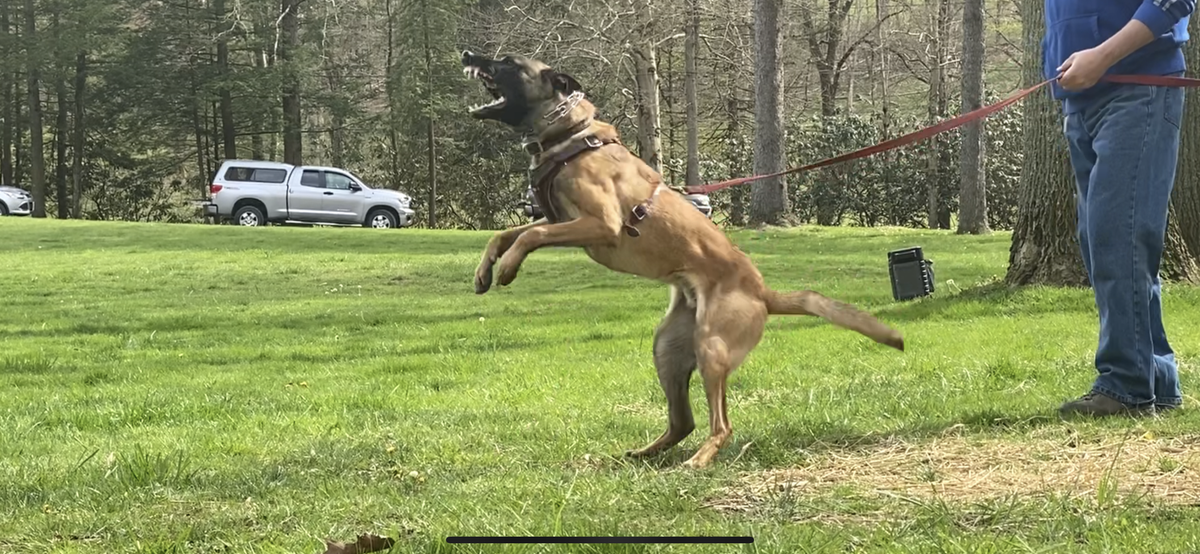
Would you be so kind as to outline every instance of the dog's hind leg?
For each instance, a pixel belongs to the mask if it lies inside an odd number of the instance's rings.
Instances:
[[[667,400],[668,410],[668,428],[660,437],[644,448],[626,452],[630,457],[644,457],[657,454],[676,445],[690,434],[695,428],[694,418],[689,401],[688,389],[691,375],[696,366],[694,341],[696,311],[694,298],[689,298],[683,289],[672,285],[670,305],[666,315],[655,331],[653,346],[653,357],[659,379]]]
[[[702,468],[708,465],[731,436],[732,431],[727,412],[726,398],[728,377],[737,369],[762,338],[768,314],[764,302],[736,290],[726,294],[701,295],[697,314],[696,347],[698,366],[704,382],[710,417],[710,435],[697,452],[684,465],[691,468]]]

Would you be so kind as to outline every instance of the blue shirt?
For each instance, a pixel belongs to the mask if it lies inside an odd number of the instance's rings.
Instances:
[[[1043,59],[1043,73],[1047,79],[1058,76],[1057,68],[1073,53],[1098,46],[1135,19],[1145,24],[1158,38],[1134,52],[1108,70],[1108,74],[1168,75],[1183,72],[1185,68],[1182,46],[1189,38],[1187,30],[1188,20],[1196,6],[1196,0],[1045,0],[1045,16],[1046,34],[1042,41]],[[1082,109],[1091,99],[1113,84],[1100,83],[1086,90],[1067,92],[1053,82],[1052,87],[1054,97],[1064,101],[1064,108],[1069,113]]]

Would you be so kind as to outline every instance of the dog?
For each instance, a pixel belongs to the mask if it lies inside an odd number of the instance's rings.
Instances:
[[[528,254],[547,246],[582,248],[592,260],[611,270],[655,280],[669,285],[670,295],[666,314],[654,331],[653,360],[668,405],[667,430],[653,442],[625,455],[637,458],[653,456],[673,447],[693,432],[695,425],[689,402],[689,381],[697,367],[702,378],[709,411],[709,436],[684,466],[691,468],[706,468],[733,433],[726,410],[727,379],[760,341],[769,315],[813,315],[903,352],[903,335],[862,310],[811,291],[777,292],[769,288],[754,264],[724,233],[677,192],[664,186],[661,175],[624,147],[615,127],[598,119],[595,106],[586,99],[578,80],[535,59],[513,54],[494,60],[466,51],[461,55],[464,74],[481,82],[493,101],[468,110],[474,119],[496,121],[529,134],[524,147],[531,157],[531,178],[544,218],[496,233],[488,242],[474,276],[475,293],[484,295],[493,285],[511,285]]]

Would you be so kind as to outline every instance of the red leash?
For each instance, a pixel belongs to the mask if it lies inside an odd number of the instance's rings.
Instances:
[[[812,164],[775,173],[734,179],[685,189],[692,194],[701,193],[705,194],[718,190],[769,178],[808,171],[850,160],[862,158],[910,144],[959,127],[967,123],[983,119],[1019,101],[1054,81],[1056,79],[1048,79],[1036,85],[1019,91],[1004,100],[894,139],[856,151],[823,160]],[[1145,75],[1108,75],[1100,80],[1109,82],[1150,86],[1179,87],[1200,87],[1200,79],[1177,77]]]

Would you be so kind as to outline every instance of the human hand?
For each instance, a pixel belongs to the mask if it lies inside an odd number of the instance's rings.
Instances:
[[[1059,84],[1064,90],[1071,91],[1083,90],[1094,86],[1112,65],[1108,56],[1097,48],[1092,48],[1076,52],[1066,59],[1057,69],[1060,73]]]

